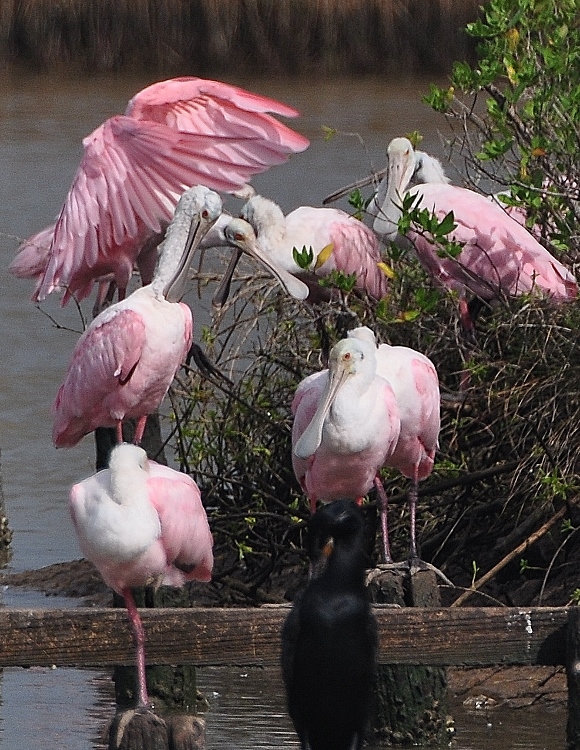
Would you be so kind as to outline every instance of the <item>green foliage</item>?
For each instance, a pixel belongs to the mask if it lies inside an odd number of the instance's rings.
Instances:
[[[307,248],[306,246],[302,246],[304,247],[300,250],[294,247],[292,250],[293,258],[295,262],[300,268],[305,270],[309,270],[314,260],[314,255],[312,247]]]
[[[493,0],[485,4],[481,17],[467,26],[468,33],[478,40],[478,62],[473,67],[464,62],[455,64],[449,88],[432,87],[425,99],[437,111],[446,113],[452,127],[459,124],[458,144],[464,153],[469,146],[471,165],[480,176],[498,181],[500,187],[510,187],[509,205],[521,207],[527,212],[529,227],[536,225],[555,247],[563,248],[578,243],[575,228],[580,218],[579,171],[577,152],[580,134],[580,7],[577,0]]]

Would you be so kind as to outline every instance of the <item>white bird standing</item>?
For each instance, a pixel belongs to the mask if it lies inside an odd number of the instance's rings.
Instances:
[[[400,431],[399,411],[393,390],[387,381],[377,374],[376,345],[363,338],[352,337],[340,340],[329,353],[329,369],[310,375],[299,384],[292,405],[294,417],[292,436],[292,461],[295,475],[310,501],[311,511],[315,510],[317,501],[325,503],[344,498],[360,501],[373,486],[385,493],[378,473],[395,450]],[[385,546],[385,556],[390,554]]]
[[[386,465],[397,469],[411,481],[408,497],[410,517],[410,548],[409,559],[411,564],[419,558],[416,540],[416,510],[418,495],[418,482],[430,475],[433,469],[440,429],[440,395],[438,374],[431,360],[421,353],[409,347],[381,344],[376,348],[377,373],[391,385],[396,399],[400,418],[400,431],[396,446],[386,461]],[[348,338],[365,340],[376,347],[375,334],[367,327],[359,327],[348,332]],[[388,539],[387,512],[386,506],[380,518],[384,521],[383,536],[387,553],[387,562],[391,562]],[[386,493],[379,498],[386,501]]]
[[[135,640],[138,683],[137,706],[144,708],[149,706],[145,674],[144,630],[131,589],[133,587],[166,585],[180,587],[187,581],[210,581],[213,567],[212,537],[198,487],[188,475],[148,460],[145,451],[137,446],[124,443],[112,449],[109,467],[73,486],[70,493],[69,508],[82,552],[95,566],[107,584],[124,598]]]

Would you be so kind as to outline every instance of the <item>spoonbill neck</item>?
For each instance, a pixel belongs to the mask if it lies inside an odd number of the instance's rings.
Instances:
[[[204,187],[205,193],[198,187],[185,192],[177,205],[174,216],[167,229],[165,238],[159,249],[159,259],[151,286],[155,294],[163,297],[170,302],[178,302],[184,293],[191,263],[196,250],[209,230],[221,215],[222,207],[221,200],[217,194]]]

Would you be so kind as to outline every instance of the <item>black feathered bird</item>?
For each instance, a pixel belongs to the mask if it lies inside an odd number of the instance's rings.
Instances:
[[[304,591],[297,599],[282,628],[282,668],[286,691],[288,711],[300,739],[302,750],[359,750],[362,746],[370,711],[377,645],[376,624],[364,582],[364,575],[367,562],[364,540],[364,513],[352,500],[338,500],[323,506],[310,519],[307,544],[311,567],[311,577]]]

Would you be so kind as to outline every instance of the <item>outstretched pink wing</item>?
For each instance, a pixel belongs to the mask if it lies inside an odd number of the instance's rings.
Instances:
[[[161,122],[176,130],[228,137],[250,137],[257,142],[265,141],[264,145],[279,149],[279,157],[304,150],[309,144],[308,139],[292,130],[268,114],[272,113],[287,117],[296,117],[299,113],[293,108],[276,100],[256,94],[226,83],[192,77],[182,77],[156,83],[139,92],[130,100],[125,114],[137,119]]]
[[[34,301],[41,300],[58,287],[68,288],[62,304],[73,294],[86,297],[94,280],[112,273],[120,286],[124,287],[142,247],[152,234],[161,232],[171,218],[178,198],[185,189],[195,184],[203,184],[216,191],[234,191],[256,174],[285,161],[291,153],[304,150],[310,141],[270,116],[268,111],[289,116],[297,115],[295,110],[275,101],[217,82],[200,79],[175,79],[155,84],[136,95],[128,105],[127,115],[110,118],[83,141],[84,154],[56,224],[46,271],[33,296]]]

